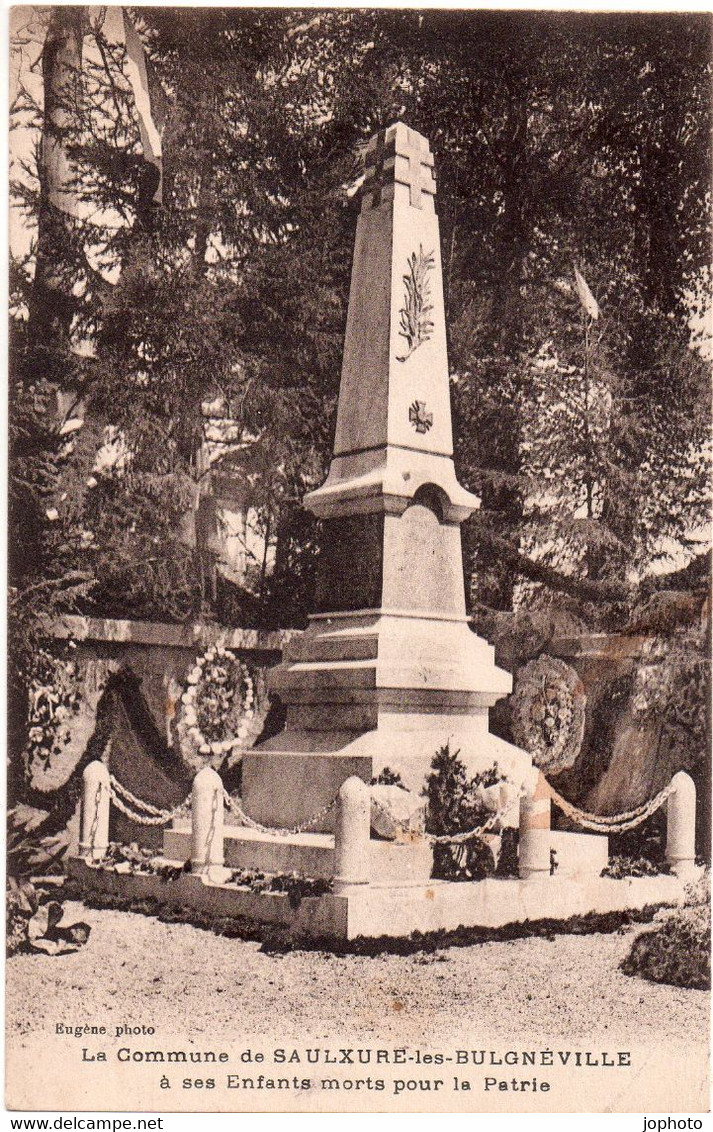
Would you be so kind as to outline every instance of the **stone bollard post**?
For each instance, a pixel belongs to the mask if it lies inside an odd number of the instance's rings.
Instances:
[[[542,773],[538,772],[534,792],[524,795],[520,803],[519,832],[519,874],[522,879],[534,879],[538,877],[550,877],[551,827],[551,803],[549,786]]]
[[[81,835],[79,845],[79,857],[85,860],[96,861],[105,856],[109,842],[110,792],[110,778],[108,766],[96,759],[86,766],[83,773],[83,789],[81,813]]]
[[[224,865],[224,805],[222,780],[215,770],[209,767],[204,767],[195,776],[192,789],[191,868],[191,872],[200,874]]]
[[[674,791],[667,800],[667,826],[666,859],[673,871],[679,876],[692,872],[695,862],[696,787],[692,779],[687,773],[680,771],[673,777],[672,782],[675,787]]]
[[[338,895],[348,894],[353,887],[368,884],[370,877],[370,820],[371,802],[369,788],[358,776],[352,776],[343,783],[339,791],[335,837],[335,863],[334,892]]]

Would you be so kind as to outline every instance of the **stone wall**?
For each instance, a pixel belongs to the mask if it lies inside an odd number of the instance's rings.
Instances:
[[[628,810],[653,797],[681,769],[691,774],[697,786],[697,852],[709,859],[711,831],[711,788],[709,742],[695,750],[684,729],[675,734],[665,727],[661,713],[636,711],[635,682],[642,666],[650,664],[662,639],[648,635],[620,635],[603,633],[551,638],[536,651],[564,660],[578,673],[587,699],[584,735],[575,765],[552,780],[555,787],[563,795],[589,811],[608,815]],[[517,655],[514,649],[506,655],[496,650],[499,663],[514,672],[517,693],[517,671],[532,656]],[[694,656],[705,656],[700,640],[681,634],[671,634],[664,643],[685,644]],[[508,736],[508,703],[498,704],[496,729]],[[709,690],[701,694],[709,703]],[[663,811],[658,820],[663,823]]]
[[[72,736],[61,757],[53,759],[48,767],[36,765],[29,767],[34,791],[48,796],[80,775],[85,764],[95,758],[104,758],[116,778],[133,793],[156,806],[171,808],[187,797],[194,771],[182,757],[175,723],[189,672],[200,654],[218,642],[236,653],[254,674],[259,701],[258,709],[264,717],[263,729],[278,729],[282,721],[269,713],[263,673],[279,661],[290,631],[260,632],[205,624],[175,625],[66,616],[55,626],[55,640],[69,646],[78,671],[82,706],[72,725]],[[134,824],[112,806],[111,840],[159,845],[162,831]]]
[[[198,623],[183,626],[67,616],[56,627],[57,642],[73,642],[83,700],[63,756],[46,767],[31,766],[32,784],[38,795],[50,795],[78,775],[89,760],[104,757],[119,780],[135,794],[161,807],[173,807],[187,795],[194,772],[181,755],[175,724],[177,709],[195,658],[218,641],[237,653],[258,676],[280,661],[284,644],[295,631],[259,632]],[[557,776],[553,783],[564,796],[595,812],[609,814],[632,808],[658,792],[679,769],[691,772],[698,789],[698,851],[709,856],[711,820],[710,762],[705,758],[692,766],[692,750],[664,735],[659,719],[640,719],[632,708],[632,678],[650,651],[653,637],[596,634],[554,638],[535,650],[563,659],[580,677],[587,697],[586,720],[581,750],[572,769]],[[161,832],[129,822],[113,807],[112,839],[158,845]],[[263,680],[258,679],[265,719],[263,737],[277,732],[283,722],[273,707],[270,714]],[[513,673],[530,658],[503,647],[497,651],[497,661]],[[492,713],[494,729],[508,739],[508,699],[500,701]]]

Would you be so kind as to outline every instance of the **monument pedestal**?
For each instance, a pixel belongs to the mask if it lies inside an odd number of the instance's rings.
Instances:
[[[510,687],[510,677],[495,666],[491,646],[471,632],[465,619],[378,612],[314,618],[304,636],[289,643],[284,663],[273,672],[271,686],[287,703],[286,730],[243,756],[243,798],[247,813],[262,824],[291,827],[311,817],[334,798],[342,782],[353,774],[368,782],[386,768],[399,773],[406,789],[421,792],[436,752],[447,744],[459,754],[471,775],[497,764],[500,770],[519,786],[532,770],[528,754],[488,732],[488,707]],[[332,812],[316,828],[333,829]]]

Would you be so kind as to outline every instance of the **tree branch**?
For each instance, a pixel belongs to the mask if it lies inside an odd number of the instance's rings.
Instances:
[[[630,600],[635,592],[635,588],[618,581],[599,581],[563,574],[552,568],[527,557],[510,544],[507,540],[481,528],[478,532],[477,539],[479,545],[485,547],[495,555],[501,563],[506,565],[520,576],[544,585],[551,589],[588,601],[602,602],[607,601],[617,602]]]

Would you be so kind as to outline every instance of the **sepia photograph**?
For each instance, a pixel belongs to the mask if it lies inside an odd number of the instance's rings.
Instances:
[[[711,614],[711,155],[712,13],[411,7],[77,6],[9,7],[9,185],[7,785],[5,1105],[11,1112],[258,1113],[708,1113],[710,1108]]]

